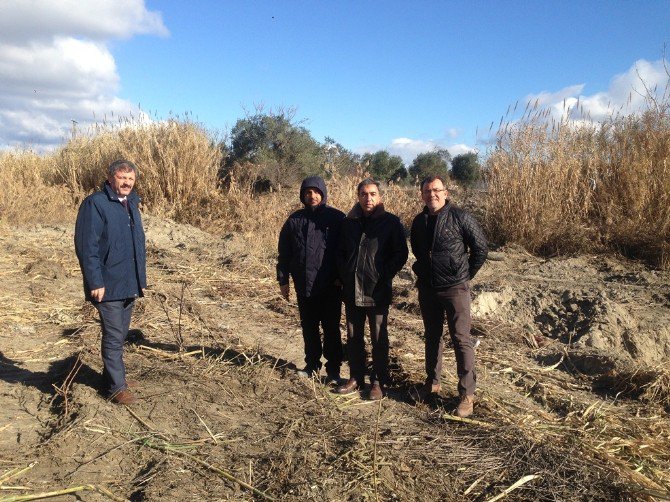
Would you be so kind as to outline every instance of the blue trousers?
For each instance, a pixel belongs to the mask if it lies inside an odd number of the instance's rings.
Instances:
[[[125,374],[125,367],[123,359],[123,346],[129,330],[134,303],[134,298],[124,300],[95,303],[94,304],[100,315],[103,331],[101,349],[103,364],[103,390],[111,396],[127,388]]]

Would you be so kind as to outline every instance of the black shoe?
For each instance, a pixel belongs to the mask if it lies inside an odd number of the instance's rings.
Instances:
[[[341,377],[339,373],[339,372],[335,373],[328,373],[324,382],[326,385],[333,386],[340,386],[342,385],[347,381]]]
[[[312,367],[306,366],[305,368],[296,372],[297,375],[302,378],[313,378],[318,375],[318,374],[320,370]]]

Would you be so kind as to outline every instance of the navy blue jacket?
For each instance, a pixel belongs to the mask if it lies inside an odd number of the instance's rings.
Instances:
[[[345,216],[343,212],[326,205],[327,193],[325,183],[320,177],[309,177],[303,181],[300,191],[301,202],[304,190],[309,187],[316,188],[322,193],[321,205],[314,209],[306,207],[291,214],[280,231],[278,246],[277,279],[280,285],[289,283],[289,275],[293,278],[296,295],[304,297],[312,297],[317,296],[333,286],[337,278],[335,255],[341,225]]]
[[[398,217],[385,211],[383,204],[379,204],[369,217],[365,217],[358,202],[348,214],[342,227],[337,254],[337,263],[339,276],[343,284],[343,299],[346,304],[362,307],[375,306],[389,306],[392,300],[392,280],[405,264],[408,257],[408,251],[404,228]]]
[[[109,185],[105,183],[101,190],[90,195],[82,203],[79,209],[75,227],[75,249],[83,276],[84,291],[87,300],[91,300],[90,291],[104,287],[105,293],[102,301],[115,301],[142,296],[142,289],[146,287],[146,267],[145,236],[138,206],[139,198],[134,191],[127,197],[129,212],[125,209]]]

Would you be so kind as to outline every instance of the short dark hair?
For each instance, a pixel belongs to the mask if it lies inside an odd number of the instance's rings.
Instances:
[[[138,170],[134,163],[130,161],[122,159],[120,159],[111,163],[108,168],[108,176],[115,176],[116,173],[121,170],[126,171],[132,170],[137,177],[139,174]]]
[[[421,182],[420,186],[420,190],[423,190],[423,187],[427,184],[431,183],[437,180],[440,180],[445,188],[446,190],[447,185],[446,181],[443,176],[437,175],[432,175],[425,177]]]
[[[382,193],[382,188],[381,190],[380,182],[375,180],[371,178],[366,178],[359,183],[357,187],[357,194],[359,194],[361,189],[362,188],[369,185],[375,185],[377,188],[380,194]]]

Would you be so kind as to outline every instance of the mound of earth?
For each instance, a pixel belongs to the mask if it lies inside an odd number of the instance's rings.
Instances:
[[[100,329],[94,308],[83,301],[80,272],[72,248],[72,226],[0,227],[1,296],[4,308],[0,312],[0,462],[4,463],[0,486],[9,495],[59,493],[62,500],[128,499],[133,500],[486,500],[506,493],[515,500],[651,500],[652,495],[669,496],[670,374],[667,370],[669,313],[668,274],[619,259],[588,256],[544,261],[513,248],[496,251],[473,283],[479,386],[475,421],[456,421],[449,415],[457,400],[453,353],[445,353],[443,391],[428,403],[414,403],[410,390],[423,381],[423,330],[409,264],[393,284],[396,295],[389,322],[394,383],[387,398],[376,404],[359,395],[339,397],[319,380],[298,379],[294,370],[302,365],[302,337],[294,298],[288,303],[279,296],[270,255],[259,254],[252,239],[239,234],[217,236],[161,218],[146,218],[150,288],[137,306],[125,358],[130,378],[138,381],[136,406],[115,406],[100,395]]]

